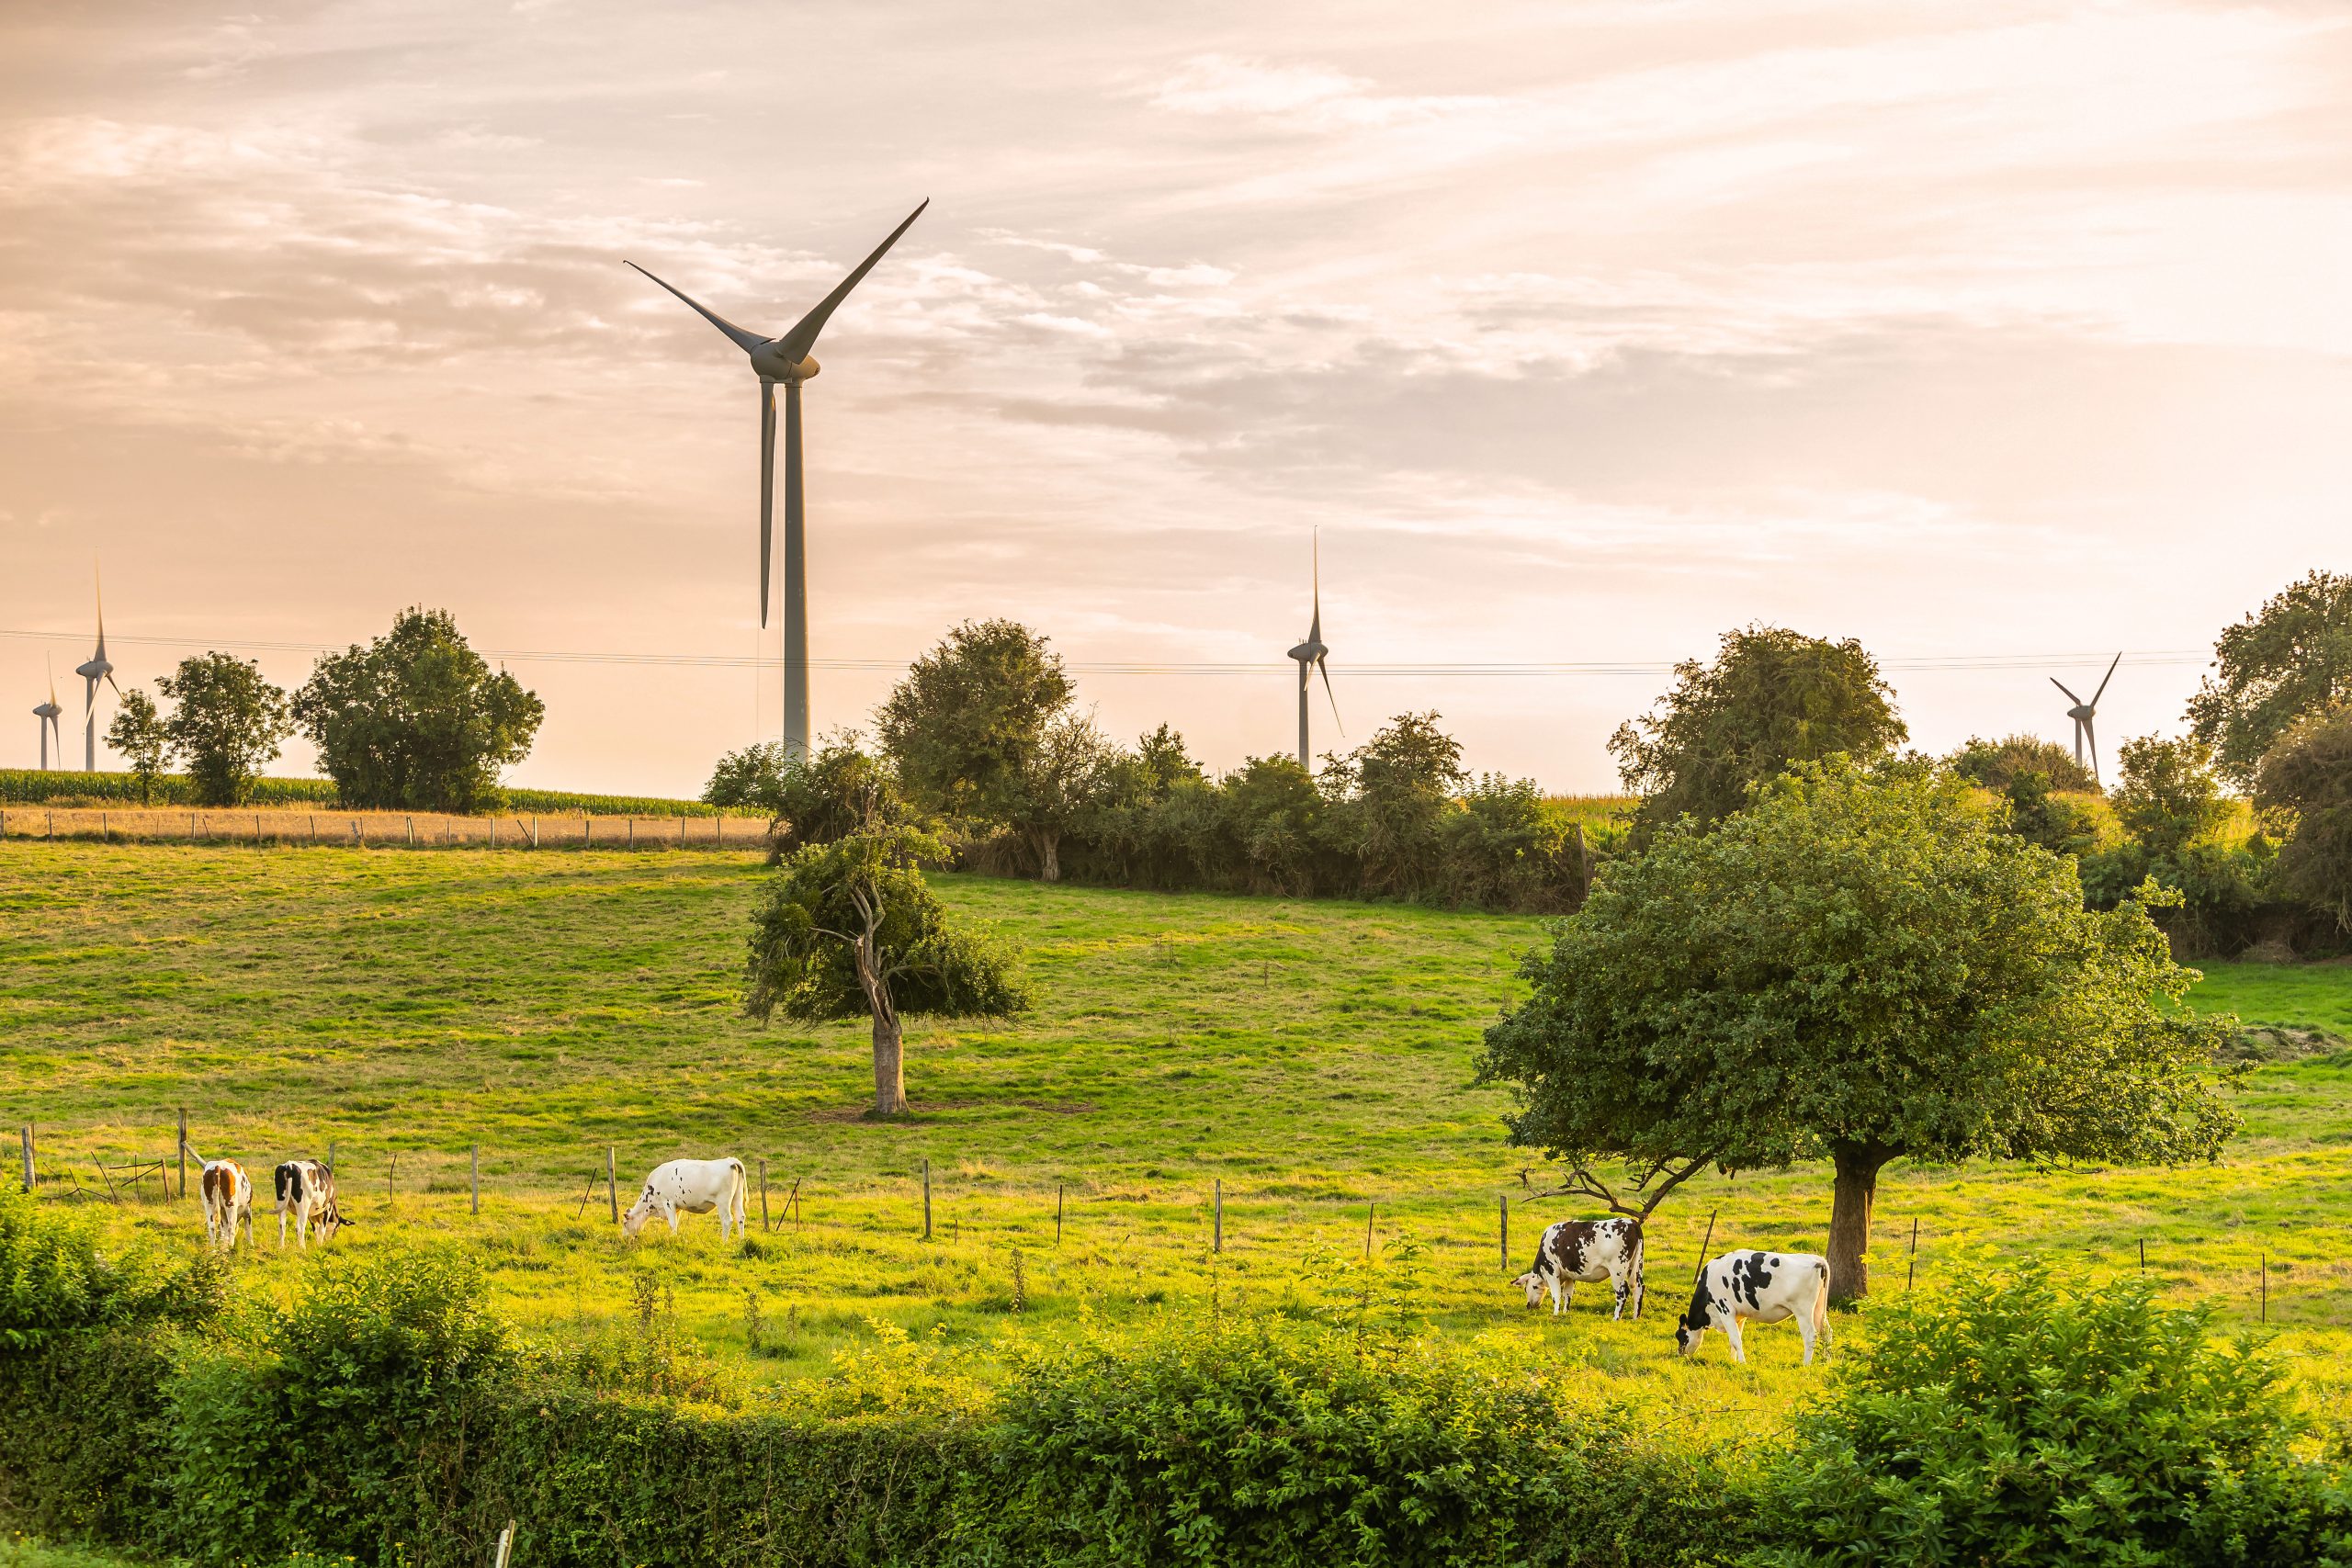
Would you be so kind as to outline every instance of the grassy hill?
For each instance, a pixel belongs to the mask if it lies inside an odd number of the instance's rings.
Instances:
[[[1611,1379],[1657,1380],[1659,1394],[1777,1407],[1793,1393],[1794,1336],[1763,1331],[1754,1369],[1672,1365],[1668,1310],[1714,1214],[1712,1244],[1819,1248],[1829,1212],[1826,1171],[1698,1181],[1655,1223],[1649,1321],[1611,1326],[1589,1292],[1570,1320],[1528,1314],[1506,1286],[1563,1201],[1520,1202],[1541,1163],[1501,1142],[1502,1094],[1468,1084],[1479,1029],[1508,998],[1540,921],[1396,907],[1076,889],[943,876],[943,897],[1000,924],[1029,951],[1043,1007],[1015,1026],[917,1025],[910,1033],[910,1120],[879,1126],[860,1117],[871,1085],[862,1029],[755,1028],[739,1016],[737,977],[757,857],[534,857],[459,851],[430,855],[13,842],[0,860],[0,1114],[38,1124],[46,1193],[104,1189],[94,1160],[164,1156],[183,1104],[198,1147],[258,1167],[334,1145],[356,1248],[399,1235],[455,1237],[489,1260],[503,1306],[548,1333],[596,1326],[663,1292],[685,1325],[759,1380],[808,1372],[886,1324],[953,1339],[991,1336],[1014,1318],[1047,1333],[1091,1316],[1147,1319],[1172,1299],[1216,1292],[1224,1305],[1342,1299],[1367,1240],[1441,1328],[1526,1341]],[[2314,1387],[2340,1384],[2352,1338],[2352,1055],[2265,1067],[2245,1100],[2250,1133],[2219,1166],[2188,1172],[1892,1167],[1877,1206],[1877,1283],[1900,1291],[1915,1221],[1922,1287],[2030,1255],[2102,1269],[2148,1267],[2179,1291],[2223,1300],[2233,1320],[2255,1320],[2267,1256],[2270,1320]],[[723,1254],[706,1218],[631,1247],[603,1219],[605,1148],[616,1146],[623,1199],[659,1159],[726,1151],[769,1163],[772,1214],[799,1180],[804,1227]],[[2352,969],[2215,966],[2205,994],[2258,1021],[2352,1032]],[[201,1235],[192,1203],[107,1205],[108,1223],[187,1245]],[[277,1290],[300,1264],[266,1241],[247,1287]],[[469,1213],[469,1146],[481,1145],[484,1213]],[[1498,1200],[1513,1200],[1510,1267],[1498,1253]],[[931,1167],[934,1240],[921,1242],[922,1163]],[[1224,1188],[1226,1251],[1209,1250],[1216,1183]]]

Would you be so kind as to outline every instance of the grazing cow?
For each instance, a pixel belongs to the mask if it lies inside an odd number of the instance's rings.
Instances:
[[[239,1221],[243,1220],[249,1251],[254,1247],[252,1227],[254,1195],[252,1185],[243,1168],[232,1160],[208,1161],[198,1153],[202,1168],[199,1193],[209,1244],[225,1252],[233,1252]]]
[[[1639,1317],[1644,1294],[1643,1273],[1644,1242],[1641,1220],[1631,1217],[1614,1217],[1593,1221],[1559,1221],[1547,1227],[1540,1239],[1533,1268],[1512,1281],[1523,1289],[1529,1308],[1536,1306],[1548,1289],[1556,1316],[1566,1310],[1573,1283],[1611,1280],[1614,1299],[1612,1320],[1622,1320],[1630,1299],[1634,1316]]]
[[[315,1223],[323,1242],[331,1239],[337,1228],[348,1223],[339,1212],[332,1170],[321,1161],[306,1159],[283,1162],[276,1168],[275,1178],[279,1228],[278,1247],[282,1252],[288,1217],[294,1219],[299,1245],[306,1250],[309,1229]]]
[[[1817,1338],[1825,1356],[1828,1348],[1827,1298],[1829,1273],[1827,1259],[1818,1255],[1746,1251],[1728,1253],[1708,1262],[1702,1270],[1690,1309],[1679,1321],[1675,1337],[1679,1355],[1690,1356],[1710,1326],[1723,1329],[1736,1360],[1745,1362],[1742,1320],[1770,1323],[1794,1317],[1803,1340],[1804,1365],[1812,1363]]]
[[[737,1237],[744,1234],[747,1180],[742,1162],[730,1156],[709,1160],[678,1159],[658,1166],[647,1179],[639,1196],[622,1217],[626,1235],[633,1238],[647,1221],[657,1213],[666,1218],[673,1235],[677,1233],[680,1213],[706,1213],[718,1210],[723,1242],[727,1237],[730,1221]]]

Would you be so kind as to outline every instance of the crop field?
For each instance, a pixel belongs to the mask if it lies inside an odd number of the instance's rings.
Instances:
[[[1034,1017],[1008,1023],[917,1021],[909,1031],[910,1119],[874,1123],[863,1028],[757,1027],[741,1017],[738,977],[758,857],[384,852],[11,840],[0,855],[0,1113],[36,1129],[41,1193],[176,1247],[202,1244],[194,1202],[162,1199],[152,1176],[112,1201],[124,1165],[167,1158],[180,1106],[198,1148],[254,1168],[333,1148],[355,1250],[399,1237],[446,1237],[481,1260],[501,1310],[535,1335],[600,1334],[637,1311],[668,1311],[745,1388],[812,1374],[897,1328],[986,1361],[996,1337],[1277,1306],[1339,1314],[1389,1300],[1445,1331],[1521,1345],[1597,1382],[1769,1416],[1815,1382],[1785,1327],[1757,1332],[1744,1370],[1712,1342],[1695,1366],[1673,1362],[1669,1317],[1702,1243],[1818,1249],[1826,1238],[1826,1170],[1701,1179],[1653,1221],[1647,1320],[1611,1325],[1592,1286],[1564,1320],[1528,1312],[1510,1287],[1545,1221],[1588,1211],[1544,1198],[1542,1160],[1502,1141],[1503,1092],[1469,1082],[1481,1027],[1520,989],[1514,970],[1543,922],[1395,906],[1117,892],[943,875],[941,895],[1025,948],[1041,998]],[[2267,1323],[2314,1398],[2352,1382],[2352,1052],[2261,1067],[2242,1100],[2249,1129],[2216,1166],[2180,1170],[1890,1167],[1874,1215],[1875,1289],[1905,1290],[1915,1224],[1919,1289],[2031,1257],[2102,1271],[2145,1267],[2178,1296],[2219,1301],[2230,1324]],[[766,1168],[771,1232],[723,1249],[707,1216],[628,1243],[609,1222],[602,1171],[616,1149],[622,1202],[658,1160],[729,1152]],[[2352,1034],[2352,967],[2214,965],[2196,999],[2257,1022]],[[306,1266],[264,1210],[241,1289],[283,1293]],[[481,1213],[472,1213],[469,1152],[480,1146]],[[1509,1266],[1497,1230],[1509,1200]]]

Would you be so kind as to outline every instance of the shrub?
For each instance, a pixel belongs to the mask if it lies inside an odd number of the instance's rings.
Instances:
[[[96,1229],[80,1214],[67,1214],[43,1205],[15,1185],[0,1186],[0,1353],[18,1354],[40,1349],[75,1331],[123,1325],[193,1320],[212,1309],[222,1287],[221,1269],[208,1255],[171,1269],[145,1250],[112,1257],[100,1249]]]
[[[1839,1369],[1829,1398],[1797,1416],[1791,1443],[1770,1467],[1761,1502],[1764,1529],[1778,1544],[1755,1555],[1759,1565],[1851,1562],[1890,1565],[2054,1562],[2147,1565],[2304,1563],[2350,1561],[2352,1513],[2324,1471],[2295,1455],[2299,1429],[2277,1366],[2245,1337],[2228,1348],[2211,1342],[2211,1307],[2161,1308],[2143,1280],[2063,1292],[2044,1272],[2030,1270],[1965,1292],[1909,1297],[1872,1314],[1872,1333],[1858,1359]]]

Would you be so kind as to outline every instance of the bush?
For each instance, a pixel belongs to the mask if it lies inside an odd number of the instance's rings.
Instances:
[[[2138,1279],[2064,1293],[2043,1272],[2029,1271],[1966,1292],[1910,1297],[1871,1314],[1872,1333],[1858,1359],[1839,1369],[1828,1400],[1797,1416],[1792,1442],[1769,1469],[1762,1501],[1764,1529],[1778,1544],[1755,1555],[1757,1564],[2085,1563],[2160,1566],[2352,1562],[2352,1509],[2337,1483],[2293,1451],[2300,1430],[2277,1366],[2245,1337],[2224,1348],[2211,1342],[2211,1307],[2160,1308],[2154,1286]]]
[[[0,1186],[0,1354],[35,1351],[77,1331],[118,1325],[193,1320],[211,1311],[223,1286],[220,1267],[207,1255],[172,1269],[145,1251],[113,1258],[99,1249],[96,1229],[82,1216],[49,1212],[17,1186]]]

